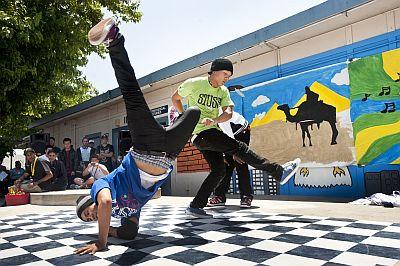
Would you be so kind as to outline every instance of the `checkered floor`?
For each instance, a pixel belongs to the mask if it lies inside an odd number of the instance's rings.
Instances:
[[[109,239],[108,250],[91,255],[74,255],[73,250],[96,238],[97,223],[86,224],[77,219],[73,211],[60,211],[56,213],[20,215],[0,219],[0,265],[72,265],[81,264],[110,265],[129,265],[133,264],[152,265],[253,265],[395,265],[400,259],[400,223],[394,224],[390,223],[282,214],[262,213],[255,207],[251,209],[241,209],[235,206],[229,206],[224,209],[212,209],[215,219],[188,219],[184,213],[185,206],[173,206],[150,203],[143,209],[138,238],[133,241],[124,241],[113,238]]]

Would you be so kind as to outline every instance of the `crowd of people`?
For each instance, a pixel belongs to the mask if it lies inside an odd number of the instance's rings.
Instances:
[[[26,164],[23,168],[21,161],[15,161],[15,167],[8,171],[5,166],[1,166],[0,173],[0,195],[3,196],[8,193],[8,188],[14,186],[15,189],[21,189],[26,192],[62,191],[68,189],[83,189],[91,187],[94,181],[105,176],[119,166],[122,155],[115,159],[113,145],[108,143],[108,134],[101,135],[101,144],[95,148],[94,145],[94,140],[91,140],[87,137],[83,137],[81,146],[75,149],[70,138],[63,138],[63,149],[55,146],[55,138],[51,137],[49,142],[46,146],[43,155],[31,148],[27,148],[24,152],[26,159]]]

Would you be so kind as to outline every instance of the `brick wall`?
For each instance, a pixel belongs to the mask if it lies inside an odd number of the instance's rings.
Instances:
[[[184,148],[178,156],[177,159],[177,169],[178,173],[193,172],[201,172],[210,171],[209,165],[208,164],[199,150],[189,142],[187,142]]]

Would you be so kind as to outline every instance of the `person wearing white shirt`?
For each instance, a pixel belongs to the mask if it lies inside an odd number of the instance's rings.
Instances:
[[[109,173],[106,166],[102,164],[99,163],[99,158],[97,154],[93,154],[91,157],[90,162],[87,167],[83,170],[82,176],[89,176],[89,177],[86,181],[82,178],[76,178],[75,177],[74,182],[76,185],[73,187],[77,189],[82,188],[90,188],[94,182],[98,179],[103,177],[109,174]]]
[[[46,153],[38,157],[40,161],[43,161],[50,162],[48,155],[48,153],[51,149],[52,150],[53,147],[50,145],[46,145],[45,152]]]

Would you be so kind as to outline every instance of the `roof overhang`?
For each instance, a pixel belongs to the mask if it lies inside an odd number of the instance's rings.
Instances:
[[[177,84],[190,77],[205,75],[209,69],[211,61],[216,58],[225,57],[230,59],[235,63],[249,59],[257,56],[328,32],[354,23],[399,7],[399,0],[349,0],[345,1],[329,0],[328,1],[256,31],[171,65],[154,72],[139,79],[138,81],[144,93],[147,93],[158,89]],[[28,127],[33,128],[56,122],[62,119],[71,118],[96,106],[111,103],[112,100],[120,99],[121,95],[119,88],[117,88],[106,92],[89,100],[52,115],[36,121]]]

